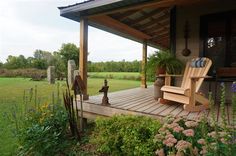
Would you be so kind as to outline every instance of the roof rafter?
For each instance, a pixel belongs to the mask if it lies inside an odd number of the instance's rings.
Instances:
[[[151,20],[149,22],[142,25],[139,25],[139,27],[135,27],[138,29],[142,31],[143,31],[148,28],[153,27],[151,26],[156,25],[160,27],[165,27],[165,24],[163,23],[169,23],[169,21],[168,17],[164,18],[162,20],[158,20],[158,18],[151,18]]]
[[[157,14],[162,13],[163,9],[157,10],[159,9],[157,9],[152,11],[148,13],[147,13],[143,11],[141,13],[144,15],[139,18],[132,21],[131,25],[132,27],[137,25],[138,23],[143,21],[150,17],[151,17]]]
[[[100,24],[103,25],[109,26],[109,27],[119,31],[123,33],[129,34],[130,35],[138,39],[145,40],[147,40],[151,38],[152,37],[138,30],[128,26],[128,25],[125,24],[120,22],[121,21],[116,20],[109,16],[105,15],[102,16],[90,17],[89,16],[89,20],[91,20]]]
[[[168,33],[164,33],[162,34],[153,36],[153,37],[149,39],[154,41],[158,40],[161,40],[165,38],[168,38],[169,36],[169,34]]]
[[[146,29],[144,29],[142,30],[148,34],[157,33],[163,31],[169,31],[169,21],[165,22],[167,23],[162,23],[162,26],[158,25],[158,24],[148,28]]]
[[[110,14],[124,11],[133,10],[142,10],[148,8],[159,8],[168,7],[172,6],[176,4],[176,0],[157,0],[159,1],[155,0],[157,1],[143,3],[131,6],[124,7],[119,9],[106,11],[104,12],[93,15],[90,15],[90,17],[99,16],[107,14]]]
[[[131,10],[129,11],[123,12],[119,13],[119,14],[116,18],[117,20],[122,21],[127,18],[129,17],[127,16],[131,16],[139,11],[140,10]],[[112,17],[117,15],[114,14],[110,14],[111,17],[112,15]]]

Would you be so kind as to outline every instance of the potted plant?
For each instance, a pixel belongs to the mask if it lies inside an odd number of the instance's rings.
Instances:
[[[183,63],[178,59],[171,53],[168,51],[156,51],[155,53],[150,56],[149,55],[147,66],[147,71],[148,75],[152,77],[156,75],[168,73],[169,74],[178,74],[182,72],[183,67]]]

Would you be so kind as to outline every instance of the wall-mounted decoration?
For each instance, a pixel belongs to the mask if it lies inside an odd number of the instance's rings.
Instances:
[[[183,49],[182,54],[184,56],[189,56],[191,53],[190,49],[188,49],[188,45],[189,31],[189,24],[187,20],[186,20],[184,28],[184,32],[185,44],[185,49]]]

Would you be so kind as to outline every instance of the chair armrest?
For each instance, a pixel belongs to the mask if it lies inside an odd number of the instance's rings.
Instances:
[[[208,75],[204,76],[192,76],[189,78],[193,79],[206,78],[212,78],[212,76],[206,76]]]
[[[157,76],[155,77],[182,77],[184,75],[177,75],[169,74],[171,75],[167,74],[160,74]]]

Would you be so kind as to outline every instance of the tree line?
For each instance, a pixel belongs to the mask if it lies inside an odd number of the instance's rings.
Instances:
[[[66,44],[62,44],[61,48],[57,51],[52,52],[41,50],[38,49],[34,51],[33,56],[34,57],[26,57],[23,55],[15,56],[9,55],[5,63],[0,63],[0,68],[9,69],[25,69],[30,68],[43,69],[43,70],[48,68],[48,66],[55,66],[57,76],[58,75],[65,75],[65,74],[67,70],[67,61],[72,59],[75,60],[78,69],[79,61],[79,47],[72,43],[68,43]],[[134,61],[127,61],[123,60],[121,61],[117,61],[97,62],[93,62],[89,61],[88,64],[88,71],[91,72],[140,72],[141,68],[141,62],[136,60]]]
[[[33,56],[34,57],[27,57],[27,58],[23,55],[15,56],[9,55],[5,63],[0,63],[0,68],[11,69],[25,69],[30,68],[43,69],[47,69],[48,66],[55,66],[56,74],[60,75],[64,73],[66,71],[67,61],[71,59],[75,60],[77,67],[78,65],[78,61],[79,49],[75,44],[71,43],[66,43],[68,44],[62,44],[61,48],[57,51],[52,52],[41,50],[38,49],[34,51]]]
[[[124,60],[120,61],[116,61],[118,62],[113,61],[101,62],[88,62],[88,71],[91,72],[140,72],[141,70],[141,62],[136,60],[134,61],[127,61]]]

